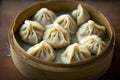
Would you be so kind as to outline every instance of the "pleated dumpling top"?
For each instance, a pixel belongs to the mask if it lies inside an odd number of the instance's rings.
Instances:
[[[27,55],[28,54],[32,56],[34,56],[42,60],[47,61],[53,61],[55,59],[56,55],[55,51],[54,50],[47,42],[43,40],[44,41],[39,42],[41,43],[36,44],[28,49],[27,51]]]
[[[76,30],[77,32],[77,27],[76,23],[71,16],[67,14],[62,14],[64,15],[61,15],[57,18],[56,19],[54,22],[58,23],[60,25],[72,35],[75,34]]]
[[[90,16],[88,12],[87,13],[87,9],[86,11],[80,3],[77,8],[78,9],[73,10],[72,15],[76,20],[77,21],[77,25],[80,26],[81,25],[90,19]]]
[[[22,40],[27,43],[30,44],[35,44],[41,41],[43,37],[43,34],[45,30],[45,28],[41,26],[38,22],[29,20],[25,20],[24,24],[20,27],[19,34]]]
[[[79,43],[75,43],[71,45],[67,47],[67,48],[61,56],[61,59],[63,63],[67,64],[77,62],[83,61],[84,60],[91,56],[91,54],[88,49],[84,46],[77,44]]]
[[[59,48],[63,48],[69,45],[70,43],[70,39],[71,39],[70,35],[67,30],[63,29],[64,28],[59,25],[60,24],[55,23],[50,25],[49,26],[48,24],[47,29],[44,34],[43,39],[47,41],[52,47],[58,49]]]
[[[106,28],[103,26],[99,25],[92,20],[89,20],[89,21],[80,26],[76,34],[79,41],[83,38],[87,36],[94,35],[96,35],[103,39],[104,39],[104,38],[106,34]]]
[[[88,48],[89,51],[93,54],[98,55],[102,52],[105,47],[105,45],[106,45],[104,41],[102,41],[102,39],[96,35],[90,35],[92,36],[88,36],[84,38],[80,41],[80,44],[83,45]]]
[[[53,11],[46,8],[42,8],[36,12],[33,18],[33,20],[38,22],[43,26],[45,27],[46,26],[50,24],[52,24],[56,17],[56,15]]]

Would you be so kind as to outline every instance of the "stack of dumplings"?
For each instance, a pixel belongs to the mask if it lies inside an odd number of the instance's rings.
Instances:
[[[53,12],[53,11],[46,8],[42,8],[36,12],[33,16],[32,20],[25,20],[24,24],[20,27],[19,32],[20,39],[26,44],[31,45],[26,52],[28,55],[33,56],[36,58],[44,61],[53,62],[57,63],[56,60],[60,59],[59,62],[65,64],[69,64],[73,63],[80,62],[90,59],[93,56],[97,56],[101,54],[104,49],[106,44],[105,40],[106,34],[106,30],[105,26],[99,24],[90,17],[90,14],[80,3],[77,8],[71,12],[67,14],[62,14],[58,16],[57,16],[58,14]],[[73,39],[71,38],[75,38],[77,40],[73,41],[72,41]],[[58,52],[59,50],[60,52],[60,53]]]

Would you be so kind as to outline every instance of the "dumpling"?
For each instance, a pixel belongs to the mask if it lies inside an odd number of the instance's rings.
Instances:
[[[65,29],[72,35],[77,31],[77,27],[76,23],[70,15],[66,14],[59,16],[54,22],[58,23],[60,25]]]
[[[98,55],[102,52],[105,47],[105,45],[106,45],[104,41],[101,41],[103,40],[96,35],[90,35],[92,36],[88,36],[84,38],[80,41],[80,44],[86,46],[91,53],[97,55]]]
[[[39,42],[41,43],[36,44],[27,50],[27,54],[28,54],[32,56],[34,56],[41,59],[45,61],[52,61],[56,58],[56,54],[54,50],[47,42],[43,40],[44,41]]]
[[[71,45],[67,47],[67,48],[63,54],[61,55],[61,59],[63,63],[67,64],[77,62],[83,61],[84,60],[91,56],[91,54],[87,48],[83,46],[78,44],[79,43],[75,43]]]
[[[19,34],[22,40],[27,43],[30,44],[35,44],[39,42],[39,40],[40,42],[43,36],[43,34],[45,30],[46,29],[42,27],[38,22],[27,20],[26,19],[23,25],[22,25],[19,31]]]
[[[42,8],[38,11],[37,11],[33,18],[33,20],[37,21],[38,22],[43,26],[45,27],[46,26],[50,24],[52,24],[56,17],[55,13],[53,11],[49,10],[46,8]]]
[[[103,26],[101,26],[95,23],[94,21],[90,20],[88,22],[79,27],[79,28],[77,32],[77,37],[79,41],[83,38],[90,35],[96,35],[102,38],[104,38],[106,32],[106,28]]]
[[[79,4],[77,9],[75,10],[73,10],[72,15],[77,21],[77,25],[80,26],[81,25],[90,19],[90,16],[88,12],[86,12],[88,11],[84,9],[81,4]]]
[[[67,30],[64,30],[63,27],[62,28],[59,24],[55,23],[50,25],[49,26],[48,24],[47,29],[44,34],[43,39],[47,41],[53,48],[57,48],[56,49],[65,47],[70,44],[70,36]]]

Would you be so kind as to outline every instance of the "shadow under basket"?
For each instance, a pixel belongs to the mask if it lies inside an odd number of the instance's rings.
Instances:
[[[48,1],[40,2],[37,4],[26,9],[19,14],[14,21],[13,24],[10,29],[9,32],[8,37],[9,35],[9,42],[12,59],[15,65],[20,72],[26,77],[31,80],[95,80],[101,77],[109,68],[111,64],[113,54],[115,43],[115,35],[113,29],[110,25],[108,21],[104,16],[102,13],[90,6],[84,3],[82,3],[78,1],[63,1],[57,0],[55,1]],[[109,39],[105,48],[101,54],[86,61],[76,63],[68,64],[59,64],[51,62],[47,62],[40,60],[37,59],[32,56],[29,56],[21,46],[20,46],[15,37],[15,34],[16,32],[24,22],[26,19],[30,19],[35,13],[38,10],[43,7],[45,7],[52,10],[57,12],[68,11],[68,12],[73,10],[76,9],[79,3],[81,3],[86,10],[90,13],[91,18],[100,24],[106,27],[107,31],[108,39]]]

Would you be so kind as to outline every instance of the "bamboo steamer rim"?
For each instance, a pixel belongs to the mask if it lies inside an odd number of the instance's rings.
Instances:
[[[85,66],[83,65],[91,63],[93,62],[100,58],[105,57],[103,56],[107,56],[107,54],[109,54],[107,50],[112,48],[115,44],[114,42],[115,40],[115,34],[113,30],[113,29],[108,21],[102,13],[98,11],[94,8],[84,3],[77,1],[42,1],[44,2],[39,2],[39,3],[32,6],[22,11],[25,12],[27,10],[29,10],[33,7],[37,5],[46,4],[54,2],[56,3],[60,3],[64,2],[65,3],[70,3],[68,2],[73,3],[79,4],[80,3],[84,6],[88,7],[94,10],[102,16],[108,25],[107,27],[109,28],[110,33],[110,37],[108,42],[107,43],[106,47],[102,52],[101,54],[97,56],[91,57],[92,58],[84,61],[68,64],[63,64],[51,62],[44,61],[40,59],[34,58],[34,56],[31,56],[26,53],[23,48],[21,48],[17,41],[16,41],[14,33],[14,27],[16,24],[17,20],[19,17],[21,13],[17,15],[17,16],[13,22],[13,25],[10,27],[9,32],[9,36],[8,34],[9,39],[9,43],[16,53],[17,54],[22,58],[24,58],[22,59],[26,58],[39,64],[47,65],[50,66],[65,67],[80,66]]]

